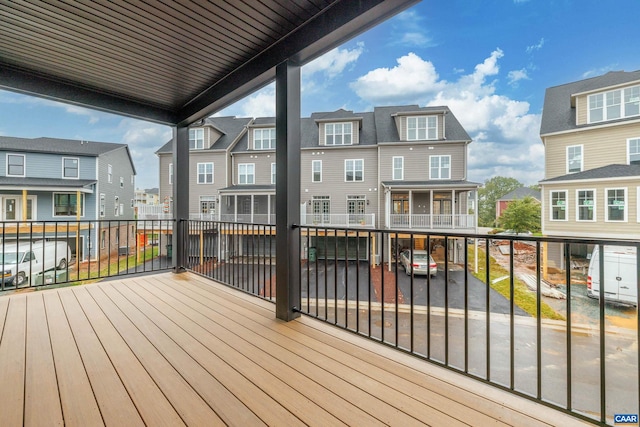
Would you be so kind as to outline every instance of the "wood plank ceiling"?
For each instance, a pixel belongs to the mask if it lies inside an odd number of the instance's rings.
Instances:
[[[416,0],[293,0],[181,0],[177,1],[163,0],[63,0],[55,1],[0,1],[0,88],[33,94],[169,124],[188,123],[225,106],[272,80],[275,66],[288,58],[304,63],[416,2]]]

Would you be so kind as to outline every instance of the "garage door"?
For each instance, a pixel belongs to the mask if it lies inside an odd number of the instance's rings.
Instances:
[[[354,260],[358,259],[363,260],[368,260],[368,249],[367,238],[347,237],[316,237],[312,239],[311,246],[316,248],[318,259],[325,259]]]
[[[246,235],[242,237],[243,245],[242,243],[243,254],[246,256],[275,256],[276,246],[275,236],[265,235]]]

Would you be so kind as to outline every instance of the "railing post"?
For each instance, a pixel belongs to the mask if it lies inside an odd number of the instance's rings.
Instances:
[[[288,60],[277,66],[276,71],[276,228],[276,317],[282,320],[288,321],[300,316],[300,288],[300,242],[299,237],[300,229],[292,227],[300,218],[300,66]]]
[[[189,135],[187,126],[179,126],[174,129],[173,148],[174,179],[173,194],[173,202],[174,226],[172,238],[172,265],[175,272],[185,271],[187,262],[186,249],[186,241],[188,237],[188,229],[180,224],[180,220],[189,218]]]

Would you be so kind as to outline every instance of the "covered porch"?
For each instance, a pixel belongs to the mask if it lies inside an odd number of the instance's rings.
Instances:
[[[85,286],[0,296],[0,408],[4,425],[64,424],[69,425],[405,425],[584,425],[583,421],[421,360],[306,316],[287,323],[274,318],[274,304],[190,273],[181,274],[163,273],[140,277],[133,277]]]
[[[237,185],[220,190],[220,216],[219,220],[223,222],[230,222],[260,224],[267,224],[271,225],[275,224],[276,203],[275,202],[275,185],[245,185],[239,186]]]

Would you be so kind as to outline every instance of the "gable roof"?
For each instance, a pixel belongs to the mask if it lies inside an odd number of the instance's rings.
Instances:
[[[400,139],[397,127],[393,115],[400,113],[424,113],[426,114],[445,113],[445,129],[444,127],[445,139],[448,141],[471,142],[471,138],[452,112],[447,106],[440,106],[420,107],[417,105],[406,105],[404,106],[387,106],[374,108],[375,122],[377,133],[378,143],[391,142],[399,141]]]
[[[541,199],[541,193],[539,190],[535,190],[527,187],[520,187],[506,194],[502,197],[497,200],[500,201],[506,201],[517,200],[522,199],[526,197],[531,197],[538,201],[542,200]]]
[[[613,71],[600,76],[552,87],[546,89],[541,122],[540,135],[542,136],[547,134],[603,124],[601,123],[576,126],[576,108],[572,106],[572,95],[636,81],[640,81],[640,70],[630,72],[618,71]],[[619,121],[631,120],[630,118],[619,119]]]
[[[208,150],[223,150],[229,148],[251,122],[252,118],[237,118],[234,116],[227,116],[223,117],[210,117],[204,120],[203,124],[191,126],[191,128],[199,128],[205,126],[211,126],[223,134],[221,136]],[[172,139],[167,142],[155,152],[157,154],[172,153]]]
[[[640,165],[613,164],[598,168],[587,170],[582,172],[569,174],[544,180],[540,181],[540,183],[550,183],[564,181],[594,180],[610,178],[625,178],[640,177]]]

